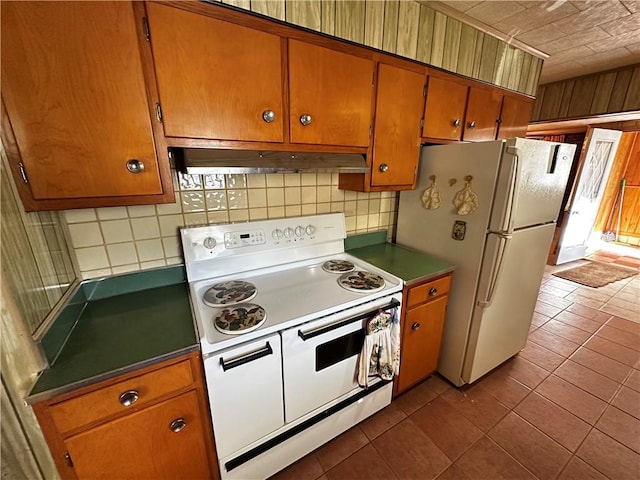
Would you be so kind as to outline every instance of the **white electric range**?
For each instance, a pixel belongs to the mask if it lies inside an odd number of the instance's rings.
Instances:
[[[184,228],[181,233],[192,305],[202,349],[217,451],[222,478],[267,478],[391,402],[391,383],[374,378],[367,390],[357,385],[357,362],[363,342],[365,322],[379,311],[400,307],[402,286],[400,279],[344,252],[345,225],[343,213],[243,223]]]

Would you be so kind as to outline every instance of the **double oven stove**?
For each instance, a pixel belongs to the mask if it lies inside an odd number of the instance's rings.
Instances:
[[[345,225],[343,213],[322,215],[234,224],[184,228],[181,233],[192,306],[200,339],[220,470],[223,479],[256,479],[270,476],[390,403],[393,385],[376,377],[365,390],[357,384],[357,362],[364,339],[366,321],[380,311],[401,307],[402,280],[344,252]]]

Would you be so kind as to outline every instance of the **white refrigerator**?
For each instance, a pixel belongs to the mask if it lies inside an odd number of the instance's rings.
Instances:
[[[430,146],[422,148],[416,189],[400,193],[396,240],[398,244],[431,254],[456,265],[449,298],[438,371],[457,386],[473,382],[520,351],[526,342],[549,248],[552,240],[575,149],[573,145],[517,138],[487,142]],[[465,200],[456,207],[453,200]]]

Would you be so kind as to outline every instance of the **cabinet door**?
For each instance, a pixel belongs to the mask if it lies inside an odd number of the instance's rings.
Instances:
[[[156,3],[147,3],[153,55],[162,109],[165,134],[172,137],[274,142],[283,142],[283,112],[281,40],[278,36]],[[262,116],[267,111],[273,112],[274,118],[271,122],[268,115]]]
[[[404,329],[402,342],[400,374],[398,380],[398,393],[419,382],[437,369],[448,296],[444,296],[407,311],[404,323]]]
[[[498,133],[497,139],[502,139],[514,137],[525,137],[533,106],[533,100],[525,97],[522,98],[508,95],[505,95],[503,100]]]
[[[490,89],[470,87],[465,120],[465,125],[463,135],[463,140],[468,141],[486,141],[495,139],[502,100],[502,92],[496,89]]]
[[[468,86],[438,77],[430,76],[428,82],[424,123],[422,137],[451,140],[460,140],[462,134]]]
[[[163,194],[156,154],[134,14],[131,2],[116,1],[112,2],[1,2],[1,45],[2,95],[22,162],[26,171],[31,197],[36,200],[73,199],[92,197]],[[133,158],[143,162],[144,170],[137,173],[128,172],[127,162]]]
[[[377,186],[394,185],[412,185],[415,181],[420,149],[420,122],[423,112],[423,101],[424,75],[384,64],[379,64],[376,103],[376,116],[373,143],[372,184]]]
[[[210,477],[204,440],[203,422],[201,422],[196,391],[192,391],[66,439],[65,444],[72,461],[74,470],[79,479],[140,479],[144,478],[163,479],[204,479]]]
[[[288,54],[289,58],[290,126],[290,139],[292,143],[368,147],[370,134],[374,63],[370,60],[352,55],[294,40],[289,40]]]

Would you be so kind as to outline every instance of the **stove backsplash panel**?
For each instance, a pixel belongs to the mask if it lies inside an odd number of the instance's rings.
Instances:
[[[338,189],[338,174],[266,174],[230,175],[186,175],[173,171],[174,188],[176,192],[176,203],[170,204],[73,210],[66,210],[62,216],[68,230],[72,252],[75,256],[83,279],[93,278],[182,263],[182,252],[178,228],[185,226],[240,222],[337,212],[344,212],[348,235],[384,230],[392,237],[396,221],[397,192],[360,193]]]

